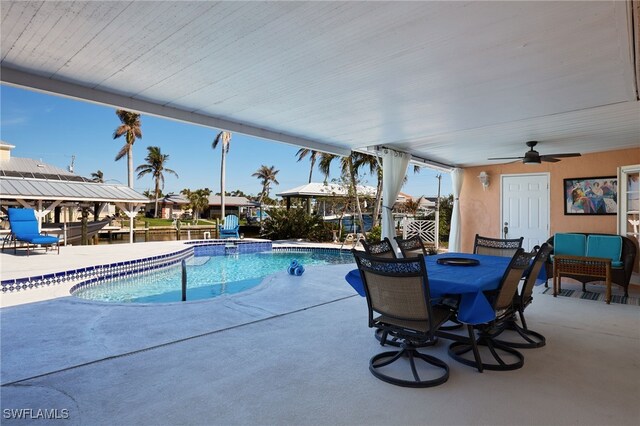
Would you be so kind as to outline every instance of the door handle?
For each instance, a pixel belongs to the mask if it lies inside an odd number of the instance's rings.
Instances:
[[[503,229],[504,237],[505,238],[506,238],[509,231],[508,224],[508,222],[505,222],[504,225],[505,225]]]

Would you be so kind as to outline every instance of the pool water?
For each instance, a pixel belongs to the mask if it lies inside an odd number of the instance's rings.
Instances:
[[[224,294],[232,294],[241,292],[256,286],[268,275],[281,271],[285,271],[293,259],[305,266],[354,263],[354,259],[352,253],[308,252],[275,252],[267,252],[235,255],[194,257],[187,260],[187,301],[212,298]],[[129,303],[144,303],[177,302],[181,300],[181,268],[179,264],[170,268],[116,280],[77,290],[72,294],[80,298],[108,302]]]

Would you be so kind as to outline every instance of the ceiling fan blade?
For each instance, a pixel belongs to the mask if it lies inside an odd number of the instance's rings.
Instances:
[[[488,160],[515,160],[522,159],[525,157],[503,157],[499,158],[488,158]]]
[[[553,154],[543,155],[540,157],[564,158],[573,157],[578,157],[582,155],[579,153],[562,153],[560,154]]]
[[[541,163],[542,162],[546,162],[555,163],[561,161],[561,160],[552,156],[547,155],[545,156],[540,156]]]

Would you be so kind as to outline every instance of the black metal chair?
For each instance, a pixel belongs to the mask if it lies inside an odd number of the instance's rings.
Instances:
[[[423,256],[406,259],[393,259],[377,257],[353,250],[363,283],[368,307],[369,327],[380,329],[401,341],[401,345],[398,350],[379,353],[370,359],[369,368],[372,374],[379,379],[392,384],[407,387],[429,387],[438,385],[447,381],[449,376],[449,367],[445,362],[433,356],[418,352],[417,348],[427,341],[436,342],[435,334],[441,324],[447,321],[452,314],[451,310],[436,306],[432,306],[427,273]],[[408,364],[404,370],[397,364],[385,370],[390,364],[407,362]],[[433,366],[438,374],[434,376]],[[423,364],[416,364],[421,360]]]
[[[478,331],[477,340],[474,345],[473,337],[468,341],[460,341],[450,344],[448,353],[451,357],[463,364],[476,367],[480,372],[484,369],[491,370],[514,370],[522,367],[524,363],[524,356],[516,350],[494,339],[503,331],[504,324],[513,314],[513,300],[524,272],[530,265],[533,255],[519,248],[512,258],[502,278],[497,290],[484,293],[491,299],[493,308],[496,313],[496,318],[491,322],[472,326]],[[491,355],[496,362],[486,362],[482,360],[482,354],[478,353],[477,348],[484,348],[488,349],[483,353]],[[464,357],[464,355],[473,350],[474,356],[473,360]]]
[[[395,240],[404,258],[408,258],[415,257],[421,254],[426,256],[428,254],[424,245],[424,244],[418,235],[405,239],[398,237],[394,237]]]
[[[516,239],[497,239],[481,236],[476,233],[474,244],[474,254],[480,254],[497,256],[508,257],[512,257],[518,249],[522,247],[523,237]]]
[[[364,249],[367,254],[378,257],[395,259],[397,256],[396,252],[391,242],[387,236],[383,240],[376,242],[367,242],[363,240],[362,243]]]
[[[546,345],[546,338],[542,335],[528,328],[524,315],[524,311],[529,304],[533,301],[533,288],[540,272],[543,268],[553,249],[553,247],[545,243],[538,249],[529,270],[525,273],[524,283],[520,292],[515,295],[513,302],[513,308],[512,315],[504,322],[505,330],[511,330],[516,332],[524,342],[513,341],[512,339],[507,340],[504,332],[500,334],[500,339],[495,338],[494,340],[502,344],[515,348],[538,348]],[[519,315],[521,325],[517,323],[516,313]]]

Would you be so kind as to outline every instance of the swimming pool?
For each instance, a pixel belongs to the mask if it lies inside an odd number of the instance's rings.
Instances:
[[[198,256],[187,259],[187,301],[212,298],[225,294],[232,294],[241,292],[256,286],[268,275],[285,270],[294,258],[305,266],[353,263],[354,259],[350,252],[334,250],[329,251],[315,250],[293,252],[284,250],[275,250],[266,252],[212,256]],[[177,265],[164,269],[83,287],[73,292],[74,296],[85,299],[107,302],[130,303],[150,303],[177,302],[181,300],[181,266]]]

